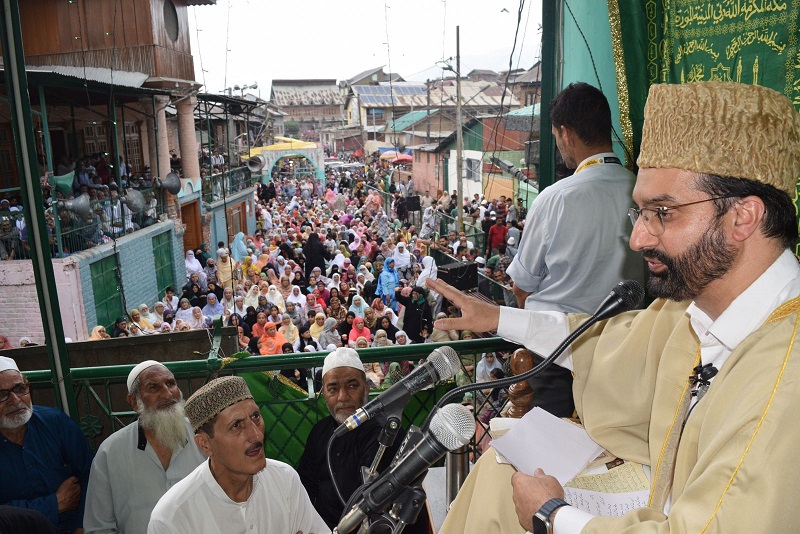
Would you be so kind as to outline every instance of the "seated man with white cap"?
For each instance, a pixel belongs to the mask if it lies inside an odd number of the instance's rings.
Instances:
[[[0,466],[0,503],[39,511],[64,533],[81,532],[86,490],[93,454],[77,424],[59,409],[32,405],[30,386],[13,359],[0,356]]]
[[[338,523],[344,508],[335,491],[329,473],[326,450],[328,442],[336,428],[368,401],[369,390],[363,364],[355,350],[345,347],[339,347],[325,357],[322,373],[322,392],[331,415],[315,423],[309,435],[304,452],[298,464],[298,472],[313,504],[327,524],[332,528]],[[333,469],[337,485],[345,500],[362,485],[361,467],[370,467],[379,447],[378,437],[385,422],[385,418],[377,417],[366,420],[357,430],[341,435],[333,442],[331,454],[335,461]],[[387,449],[378,467],[379,472],[383,471],[391,462],[404,437],[404,433],[401,429],[391,448]],[[427,532],[427,513],[423,511],[415,524],[407,527],[404,533]]]
[[[85,534],[123,532],[127,534],[146,534],[151,511],[167,490],[194,470],[205,458],[194,441],[192,428],[184,413],[183,396],[171,371],[158,361],[148,360],[135,366],[127,377],[128,403],[138,415],[138,420],[108,437],[99,447],[91,469],[84,520]]]
[[[242,532],[268,534],[317,534],[331,532],[314,509],[296,472],[284,462],[265,459],[263,443],[265,427],[261,414],[244,379],[236,376],[225,376],[211,381],[196,391],[186,402],[185,410],[195,433],[194,439],[200,450],[209,458],[184,479],[173,486],[159,501],[152,513],[148,530],[149,534]]]

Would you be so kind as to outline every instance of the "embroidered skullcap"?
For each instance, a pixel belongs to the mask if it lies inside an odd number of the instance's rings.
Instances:
[[[363,364],[355,350],[347,347],[339,347],[326,356],[323,367],[322,376],[324,376],[330,370],[341,367],[351,367],[363,371]]]
[[[130,394],[133,384],[140,374],[146,369],[155,365],[159,365],[163,366],[163,364],[157,361],[153,360],[146,360],[136,365],[131,371],[128,376],[127,381],[127,385],[128,391]]]
[[[0,357],[0,372],[10,370],[14,370],[19,372],[19,369],[16,363],[12,358],[6,357]]]
[[[246,399],[254,399],[244,379],[238,376],[226,376],[212,380],[193,393],[186,402],[184,409],[186,415],[189,419],[195,433],[199,428],[222,412],[226,408]]]
[[[797,179],[800,175],[800,117],[787,97],[773,90],[763,87],[730,82],[698,82],[678,85],[659,84],[651,86],[645,107],[641,149],[637,163],[640,168],[677,168],[699,173],[747,179],[770,185],[795,197]]]

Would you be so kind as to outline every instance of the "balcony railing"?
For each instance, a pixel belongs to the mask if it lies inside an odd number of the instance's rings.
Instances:
[[[164,205],[161,199],[163,192],[148,188],[138,189],[144,198],[144,207],[132,210],[121,200],[108,199],[89,201],[89,210],[82,214],[76,206],[77,199],[67,201],[70,209],[63,208],[57,209],[58,225],[50,208],[45,213],[46,226],[49,238],[51,257],[55,258],[67,256],[108,242],[159,222],[164,212]],[[30,253],[27,241],[27,229],[24,223],[24,210],[14,212],[0,212],[0,259],[30,259]]]
[[[326,352],[267,356],[250,356],[238,359],[210,357],[206,360],[177,361],[165,363],[178,380],[185,397],[216,376],[235,374],[245,376],[264,417],[266,426],[265,445],[267,456],[296,465],[312,426],[319,420],[328,415],[324,400],[314,389],[312,379],[307,381],[305,390],[290,383],[277,372],[283,369],[310,369],[322,367]],[[73,368],[66,379],[72,381],[78,408],[77,418],[84,433],[93,445],[97,447],[104,437],[132,421],[135,416],[125,401],[127,375],[135,364],[98,367]],[[435,348],[447,345],[456,350],[463,360],[476,365],[483,352],[512,351],[518,346],[496,337],[466,341],[418,344],[401,347],[377,348],[358,350],[363,363],[404,361],[409,360],[416,362],[427,357]],[[403,425],[421,424],[436,401],[447,391],[455,387],[455,380],[449,380],[432,389],[422,391],[407,405],[403,415]],[[50,370],[38,370],[24,373],[40,397],[53,389],[53,376]],[[476,417],[486,406],[486,400],[477,395],[472,403]],[[471,376],[467,373],[461,376],[473,381],[474,371]],[[381,389],[371,390],[371,395],[378,395]],[[476,437],[479,442],[483,436],[482,429]],[[471,444],[477,450],[478,442]]]
[[[229,197],[254,185],[259,175],[258,173],[254,174],[245,166],[243,166],[202,178],[203,201],[209,203],[220,201],[225,197]]]

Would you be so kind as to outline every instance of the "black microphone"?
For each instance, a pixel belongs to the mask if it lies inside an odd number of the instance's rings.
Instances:
[[[502,388],[528,379],[539,374],[561,355],[572,343],[590,327],[601,320],[607,319],[623,312],[637,308],[641,303],[645,294],[643,286],[636,280],[627,280],[618,283],[600,305],[594,314],[587,319],[564,339],[560,345],[543,361],[532,369],[520,375],[505,378],[490,382],[491,388]],[[443,406],[456,397],[468,392],[487,388],[487,383],[478,383],[463,386],[450,390],[437,402],[437,406]]]
[[[452,378],[460,369],[460,360],[455,350],[447,346],[435,349],[424,363],[416,368],[405,377],[362,407],[358,409],[339,426],[334,433],[334,438],[358,427],[371,418],[379,414],[402,408],[408,401],[412,395],[440,380]]]
[[[450,404],[435,411],[428,430],[417,445],[404,456],[388,471],[363,490],[361,500],[342,518],[334,531],[342,534],[351,532],[372,514],[383,512],[412,484],[423,476],[427,469],[447,452],[467,444],[474,434],[476,426],[472,412],[464,406],[457,404]]]
[[[619,313],[637,308],[642,302],[645,294],[644,289],[640,283],[634,280],[627,280],[618,283],[600,305],[592,316],[593,322],[595,322],[615,316]]]

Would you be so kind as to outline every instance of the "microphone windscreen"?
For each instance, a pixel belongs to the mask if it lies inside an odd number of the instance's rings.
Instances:
[[[460,369],[460,360],[455,350],[447,345],[436,349],[431,353],[427,359],[433,366],[438,376],[438,380],[445,380],[454,377]]]
[[[464,445],[468,444],[475,432],[476,426],[475,420],[471,411],[467,408],[459,404],[447,404],[436,412],[431,420],[429,427],[429,431],[434,438],[448,450],[454,450]]]
[[[645,291],[642,285],[637,280],[626,280],[621,282],[613,289],[613,293],[621,299],[626,310],[632,310],[638,308],[643,302]]]

